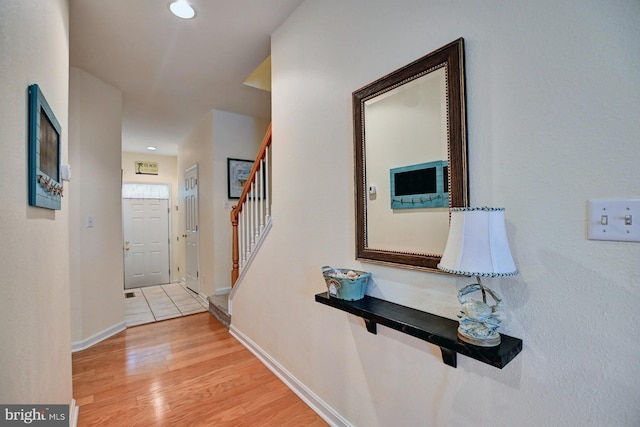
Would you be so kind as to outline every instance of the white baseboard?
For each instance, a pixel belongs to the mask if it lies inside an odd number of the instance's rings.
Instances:
[[[350,423],[334,410],[303,384],[260,347],[254,342],[240,331],[232,324],[229,331],[231,335],[250,351],[312,409],[330,425],[336,427],[353,427]]]
[[[71,351],[74,352],[84,350],[126,329],[126,323],[123,321],[118,323],[81,341],[72,342],[72,346]]]
[[[217,289],[214,294],[217,296],[224,295],[228,295],[231,291],[232,287],[229,287],[225,288]]]
[[[72,399],[70,406],[69,419],[69,426],[72,427],[77,427],[79,414],[79,408],[76,404],[76,400]]]
[[[199,292],[197,296],[204,302],[207,304],[209,303],[208,298],[206,295],[201,292]]]

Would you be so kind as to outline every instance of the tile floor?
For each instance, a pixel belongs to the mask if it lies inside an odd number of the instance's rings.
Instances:
[[[207,311],[208,303],[204,301],[179,283],[170,284],[146,287],[134,289],[126,289],[124,294],[133,293],[133,297],[125,297],[125,321],[127,326],[132,326],[144,324]]]

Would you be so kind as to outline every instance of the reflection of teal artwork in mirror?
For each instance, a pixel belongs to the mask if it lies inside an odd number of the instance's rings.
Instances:
[[[430,162],[390,169],[390,196],[392,209],[407,209],[426,208],[449,207],[448,170],[448,162],[445,160]]]
[[[62,182],[60,176],[60,167],[61,127],[54,114],[37,84],[28,87],[29,104],[29,205],[58,210],[61,209],[61,201],[63,190]]]

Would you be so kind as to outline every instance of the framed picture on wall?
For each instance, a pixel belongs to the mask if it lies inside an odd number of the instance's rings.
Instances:
[[[228,178],[228,199],[239,199],[246,183],[249,178],[252,167],[253,167],[254,161],[248,160],[228,158],[227,160]]]
[[[61,209],[61,201],[63,190],[61,175],[61,127],[38,85],[34,84],[28,87],[29,109],[28,141],[29,147],[29,180],[29,205],[56,210]]]

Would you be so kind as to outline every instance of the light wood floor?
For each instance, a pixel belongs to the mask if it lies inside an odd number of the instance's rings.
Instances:
[[[74,396],[79,406],[79,426],[325,426],[328,425],[245,348],[230,335],[227,329],[208,313],[203,313],[130,328],[86,350],[73,354],[73,378]]]

